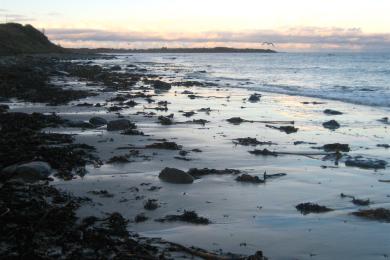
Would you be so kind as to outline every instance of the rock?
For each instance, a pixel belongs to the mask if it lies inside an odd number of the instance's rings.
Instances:
[[[98,127],[98,126],[102,126],[107,124],[107,120],[101,117],[92,117],[91,119],[90,117],[89,123],[90,123],[95,126]]]
[[[390,148],[390,145],[388,144],[377,144],[377,147],[380,147],[388,149]]]
[[[29,163],[17,165],[13,165],[9,166],[2,170],[2,177],[1,179],[5,178],[6,179],[21,179],[27,182],[35,182],[41,180],[47,179],[50,176],[51,172],[51,168],[49,164],[45,162],[39,161],[35,161]]]
[[[350,150],[350,148],[348,144],[332,143],[334,144],[327,144],[322,147],[325,151],[330,152],[336,151],[343,152],[349,152]]]
[[[173,168],[169,168],[167,167],[160,172],[159,177],[162,180],[166,182],[178,184],[189,184],[193,183],[194,179],[191,175],[181,170]]]
[[[296,133],[299,129],[292,126],[283,126],[277,127],[272,125],[268,125],[267,123],[266,127],[279,130],[279,131],[284,132],[287,134]]]
[[[116,131],[130,129],[134,128],[134,124],[128,120],[126,119],[121,119],[117,120],[109,121],[107,125],[107,130],[110,131]]]
[[[335,120],[331,120],[323,123],[323,127],[328,129],[333,130],[340,128],[340,124],[336,121]]]
[[[360,157],[362,156],[358,156],[356,157],[347,159],[345,162],[345,164],[346,166],[357,167],[365,169],[385,169],[387,165],[387,162],[383,160],[372,159],[366,158]]]
[[[252,176],[248,174],[242,174],[242,175],[237,177],[236,180],[236,181],[241,182],[254,183],[258,184],[261,183],[265,183],[265,180],[261,179],[257,176]]]
[[[247,121],[239,117],[233,117],[229,119],[226,120],[229,122],[229,123],[237,125],[242,123]]]
[[[255,93],[251,95],[250,96],[248,99],[249,102],[255,103],[259,101],[260,101],[260,97],[263,95],[256,93]]]
[[[325,109],[323,112],[328,115],[342,115],[343,113],[339,111],[330,109]]]
[[[92,124],[88,122],[86,122],[79,120],[68,120],[70,121],[66,121],[65,125],[69,127],[80,128],[93,128],[96,127]]]
[[[302,213],[304,215],[312,213],[323,213],[331,211],[333,211],[333,209],[327,208],[329,207],[319,205],[314,203],[301,203],[296,206],[296,209]]]

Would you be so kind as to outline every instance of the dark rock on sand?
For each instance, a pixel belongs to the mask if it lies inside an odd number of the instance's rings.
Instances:
[[[89,123],[90,123],[95,126],[97,127],[102,126],[107,124],[107,120],[101,117],[92,117],[91,119],[90,117]]]
[[[356,216],[372,220],[374,220],[386,222],[390,222],[390,211],[389,209],[381,208],[376,208],[378,209],[373,209],[361,210],[357,212],[353,212],[352,214]]]
[[[160,143],[154,143],[146,146],[146,148],[153,149],[158,149],[175,150],[180,150],[181,148],[182,147],[174,142],[162,142]]]
[[[261,183],[265,183],[265,180],[261,179],[257,176],[252,176],[248,174],[242,174],[242,175],[237,177],[236,180],[236,181],[241,182],[253,183],[257,184]]]
[[[255,103],[260,101],[260,97],[263,95],[256,93],[255,93],[251,95],[250,96],[248,99],[249,102]]]
[[[18,165],[12,165],[7,167],[2,170],[0,179],[21,179],[28,182],[34,182],[46,179],[50,176],[51,172],[51,168],[49,164],[45,162],[39,161],[32,162]]]
[[[167,167],[160,172],[159,177],[162,180],[166,182],[178,184],[189,184],[193,183],[194,179],[191,175],[181,170],[173,168],[169,168]]]
[[[346,166],[356,167],[366,169],[385,169],[388,163],[386,161],[382,160],[366,158],[364,158],[361,156],[355,156],[357,157],[352,157],[346,160],[345,163]]]
[[[233,117],[229,119],[226,120],[230,123],[233,124],[238,125],[244,122],[245,122],[247,121],[239,117]]]
[[[328,207],[319,205],[314,203],[301,203],[296,206],[296,209],[302,213],[304,215],[306,215],[312,213],[324,213],[329,212],[334,210],[329,208]]]
[[[250,154],[258,155],[269,156],[275,156],[275,157],[279,155],[275,152],[270,151],[267,149],[260,150],[256,149],[252,151],[249,151]]]
[[[330,109],[327,109],[323,111],[325,114],[330,115],[342,115],[343,113],[339,111]]]
[[[333,152],[337,151],[342,152],[349,152],[350,150],[350,148],[348,144],[332,143],[334,144],[327,144],[322,147],[325,151],[329,152]]]
[[[334,130],[340,128],[340,124],[336,121],[335,120],[331,120],[326,122],[325,122],[322,124],[324,128],[331,129],[329,130]]]
[[[163,218],[159,219],[158,219],[155,221],[162,222],[170,222],[179,221],[191,223],[196,224],[201,224],[206,225],[211,223],[211,221],[204,217],[200,217],[195,211],[184,211],[184,213],[180,215],[168,215]]]
[[[121,119],[117,120],[109,121],[107,125],[107,130],[110,131],[117,131],[129,129],[134,129],[135,127],[134,123],[133,123],[126,119]]]

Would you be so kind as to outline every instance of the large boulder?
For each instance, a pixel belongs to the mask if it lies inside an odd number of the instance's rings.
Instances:
[[[159,177],[162,180],[166,182],[178,184],[189,184],[193,183],[194,179],[191,175],[181,170],[173,168],[169,168],[167,167],[160,172]]]
[[[45,162],[41,161],[36,161],[28,163],[12,165],[7,167],[2,170],[1,175],[2,179],[21,179],[27,182],[35,182],[40,180],[47,179],[50,175],[52,170],[49,164]]]
[[[98,126],[102,126],[107,124],[107,120],[101,117],[92,117],[91,119],[90,117],[89,123],[90,123],[95,126],[98,127]]]
[[[115,120],[108,122],[107,126],[107,130],[110,131],[116,131],[125,130],[131,128],[133,128],[133,125],[129,120],[125,119],[118,119],[120,120]]]

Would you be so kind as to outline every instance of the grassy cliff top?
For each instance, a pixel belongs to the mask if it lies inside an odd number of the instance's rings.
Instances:
[[[56,53],[63,52],[66,50],[51,42],[44,34],[30,25],[23,25],[15,23],[7,23],[5,24],[0,24],[0,55],[30,54],[39,53]]]

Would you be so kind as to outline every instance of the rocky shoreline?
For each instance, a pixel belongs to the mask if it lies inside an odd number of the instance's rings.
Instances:
[[[146,239],[127,231],[127,221],[120,213],[113,212],[102,218],[91,216],[80,219],[76,215],[76,210],[83,204],[91,203],[91,198],[74,196],[50,185],[53,172],[55,177],[70,181],[76,176],[86,175],[85,165],[90,164],[101,164],[94,147],[86,144],[74,143],[73,135],[52,133],[41,131],[46,128],[54,128],[62,126],[72,127],[91,128],[107,124],[98,117],[92,118],[89,123],[66,120],[55,114],[8,112],[9,106],[2,104],[0,114],[0,166],[1,170],[0,181],[0,239],[1,245],[0,258],[13,259],[170,259],[192,257],[204,259],[266,259],[260,251],[248,257],[231,254],[217,254],[193,247],[188,248],[181,245],[157,239]],[[95,95],[95,92],[61,88],[50,83],[50,77],[64,75],[107,85],[117,90],[128,89],[141,79],[139,74],[123,75],[115,72],[115,68],[106,70],[96,66],[80,65],[65,61],[73,59],[75,55],[61,55],[60,58],[40,55],[4,59],[0,63],[0,92],[1,102],[16,97],[19,101],[45,103],[51,106],[65,105],[71,101]],[[115,120],[108,123],[108,130],[129,130],[137,127],[126,120]],[[142,92],[136,95],[143,96]]]
[[[109,259],[173,259],[190,257],[204,259],[266,259],[258,248],[249,248],[254,255],[234,254],[216,250],[208,251],[195,247],[188,247],[159,238],[149,238],[127,231],[154,220],[154,225],[168,225],[172,223],[186,223],[190,225],[209,226],[223,222],[207,216],[207,210],[199,213],[190,207],[196,207],[188,202],[179,207],[175,203],[194,191],[184,188],[213,180],[229,183],[227,188],[242,184],[248,190],[272,186],[289,178],[295,163],[302,167],[301,157],[320,161],[320,170],[337,169],[340,164],[354,170],[387,171],[387,160],[353,153],[356,147],[335,140],[324,143],[298,140],[292,136],[307,132],[309,127],[288,117],[281,120],[252,118],[250,112],[241,117],[237,111],[242,111],[248,106],[259,106],[265,97],[258,93],[251,93],[244,97],[238,96],[236,101],[241,107],[228,114],[222,114],[223,119],[218,121],[213,115],[220,113],[217,109],[200,105],[222,102],[227,108],[232,98],[228,92],[214,82],[197,81],[193,79],[178,79],[168,80],[160,75],[137,64],[117,65],[115,56],[62,54],[10,57],[0,59],[0,185],[1,257],[13,259]],[[72,184],[89,176],[90,172],[101,170],[128,171],[123,165],[140,165],[140,172],[150,172],[149,167],[158,172],[153,178],[143,177],[139,183],[127,175],[126,191],[121,191],[101,185],[93,189],[95,183],[85,186],[78,195],[72,194]],[[218,166],[207,161],[208,145],[194,147],[176,136],[165,136],[175,129],[184,136],[192,131],[211,132],[208,140],[220,138],[243,154],[237,160],[248,160],[248,168],[235,161],[229,162],[222,158]],[[352,198],[353,210],[348,216],[390,223],[389,210],[385,207],[367,208],[373,201],[343,194],[336,199]],[[291,208],[304,216],[328,214],[337,214],[337,208],[302,200],[298,203],[291,204]],[[319,123],[320,131],[334,132],[345,127],[341,119],[332,119],[345,113],[328,107],[319,112],[330,118]],[[228,138],[227,131],[246,126],[258,127],[270,134],[266,136]],[[94,209],[104,214],[85,214],[83,208],[110,207],[111,203],[118,209],[120,204],[128,207],[134,219],[128,219],[120,212]],[[252,166],[249,160],[263,160],[262,171]],[[385,116],[377,120],[380,128],[389,124]],[[199,102],[198,109],[188,106],[188,101]],[[203,93],[200,89],[215,88],[212,94]],[[175,199],[157,194],[162,189]],[[172,112],[176,100],[182,109]],[[215,198],[211,197],[201,204],[212,204]],[[123,174],[108,173],[121,179]],[[22,109],[31,105],[31,113]],[[384,143],[375,149],[387,149]],[[298,163],[287,160],[292,157],[297,158]],[[320,103],[308,103],[302,105],[315,106]],[[175,211],[165,209],[168,203]],[[245,248],[248,243],[242,242],[239,247]],[[198,139],[203,134],[192,134]],[[257,206],[257,211],[262,211],[263,206]],[[298,149],[293,152],[285,147]],[[224,213],[223,220],[230,216]],[[380,182],[386,184],[386,177]],[[105,65],[97,65],[96,60]]]

